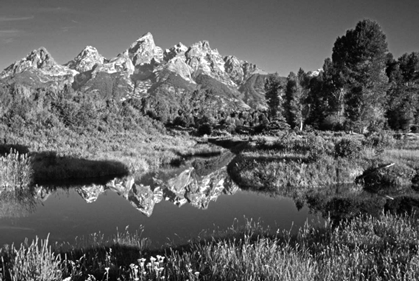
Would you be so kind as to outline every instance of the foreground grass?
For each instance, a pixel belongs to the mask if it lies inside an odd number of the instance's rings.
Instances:
[[[133,244],[133,237],[129,236],[126,246],[122,238],[112,245],[105,245],[79,251],[55,252],[47,245],[48,239],[40,241],[35,240],[32,244],[2,250],[2,279],[7,280],[60,280],[67,277],[73,280],[118,280],[213,280],[418,280],[419,272],[418,241],[419,237],[418,214],[410,216],[399,216],[383,213],[380,217],[359,217],[349,221],[342,221],[337,227],[327,220],[324,226],[317,228],[305,225],[296,236],[284,231],[273,235],[257,223],[248,222],[244,228],[229,229],[224,233],[208,239],[194,241],[187,245],[174,248],[164,248],[158,251],[149,251],[140,244]]]

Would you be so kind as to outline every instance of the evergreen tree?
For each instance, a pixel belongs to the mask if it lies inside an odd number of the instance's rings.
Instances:
[[[282,101],[282,99],[281,95],[282,89],[280,81],[278,76],[276,75],[270,75],[267,79],[267,80],[265,84],[265,89],[266,93],[265,95],[266,99],[269,109],[269,115],[272,120],[273,120],[279,117],[282,117],[282,110],[280,106]]]
[[[303,127],[303,121],[302,108],[303,110],[302,101],[302,97],[303,93],[301,85],[300,85],[298,77],[292,71],[287,78],[286,93],[286,117],[288,122],[292,128],[299,128],[301,131]]]
[[[419,107],[418,64],[418,53],[403,54],[398,60],[390,59],[387,63],[387,72],[390,82],[390,86],[387,95],[387,105],[386,116],[388,120],[388,124],[391,129],[396,130],[408,131],[418,123]]]
[[[385,35],[377,22],[369,20],[364,20],[359,22],[354,30],[348,30],[344,36],[338,38],[334,44],[332,58],[334,67],[338,73],[334,80],[339,84],[343,84],[340,90],[344,93],[345,113],[350,128],[362,130],[370,126],[371,128],[380,126],[384,119],[384,112],[383,103],[387,87],[388,79],[385,72],[386,66],[387,45]]]

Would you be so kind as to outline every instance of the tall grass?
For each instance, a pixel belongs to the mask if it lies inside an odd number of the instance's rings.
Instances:
[[[419,166],[419,150],[397,149],[386,149],[381,156],[382,159],[387,162],[395,162],[399,164],[402,164],[414,169],[418,170]]]
[[[26,246],[22,244],[19,249],[12,246],[12,259],[9,273],[10,275],[10,279],[14,281],[29,280],[52,281],[61,280],[62,274],[62,263],[60,255],[56,254],[51,250],[51,246],[48,245],[48,237],[44,240],[38,240],[38,236],[31,244]]]
[[[307,224],[295,235],[287,231],[271,234],[256,222],[247,223],[245,228],[229,229],[224,236],[192,241],[187,245],[150,252],[137,246],[129,247],[116,246],[91,248],[82,252],[77,256],[73,253],[61,253],[67,257],[61,260],[47,245],[48,240],[44,240],[39,247],[37,240],[29,246],[22,246],[18,249],[13,248],[10,260],[6,265],[6,271],[10,273],[10,280],[57,280],[61,277],[71,277],[71,280],[87,280],[91,275],[100,280],[179,280],[346,280],[419,280],[419,240],[418,216],[399,216],[383,213],[380,217],[358,217],[350,221],[342,222],[335,226],[328,219],[323,226],[314,227]]]
[[[30,185],[33,181],[32,160],[27,154],[20,154],[16,151],[11,149],[9,154],[4,156],[0,157],[0,188],[9,187],[22,187]]]

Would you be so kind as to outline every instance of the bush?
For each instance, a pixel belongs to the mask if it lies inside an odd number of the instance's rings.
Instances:
[[[339,142],[335,144],[335,153],[336,157],[351,158],[356,158],[361,155],[360,154],[362,147],[360,142],[355,140],[343,138]]]
[[[376,149],[381,149],[390,148],[394,147],[396,143],[396,139],[393,137],[392,133],[386,131],[382,131],[382,132],[374,134],[371,134],[367,136],[363,144],[367,146],[370,146]]]
[[[362,185],[365,190],[372,192],[383,192],[396,191],[402,188],[401,187],[409,185],[413,176],[415,172],[410,168],[403,165],[397,165],[383,164],[376,167],[374,166],[370,167],[360,176],[356,178],[356,183]]]
[[[212,128],[210,124],[208,123],[206,123],[204,124],[199,127],[197,132],[199,136],[202,136],[206,134],[209,135],[211,135],[212,131]]]

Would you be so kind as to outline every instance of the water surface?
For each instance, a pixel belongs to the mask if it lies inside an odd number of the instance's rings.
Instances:
[[[24,192],[4,190],[0,194],[0,245],[23,242],[26,237],[32,239],[36,236],[43,238],[49,236],[51,242],[74,242],[76,237],[86,237],[93,233],[99,233],[110,237],[116,234],[117,230],[123,231],[128,227],[131,232],[144,228],[143,236],[151,239],[153,246],[158,247],[166,243],[183,243],[202,234],[204,230],[226,229],[234,224],[239,225],[244,224],[246,219],[259,220],[263,226],[268,226],[274,231],[278,229],[295,231],[307,221],[319,222],[320,218],[316,215],[310,213],[306,206],[298,210],[293,200],[285,197],[270,197],[261,193],[242,190],[231,181],[226,171],[226,165],[231,159],[231,155],[223,155],[214,160],[207,159],[174,169],[168,169],[149,174],[135,181],[132,177],[111,181],[105,184],[75,185],[48,187],[35,186],[32,192]]]

